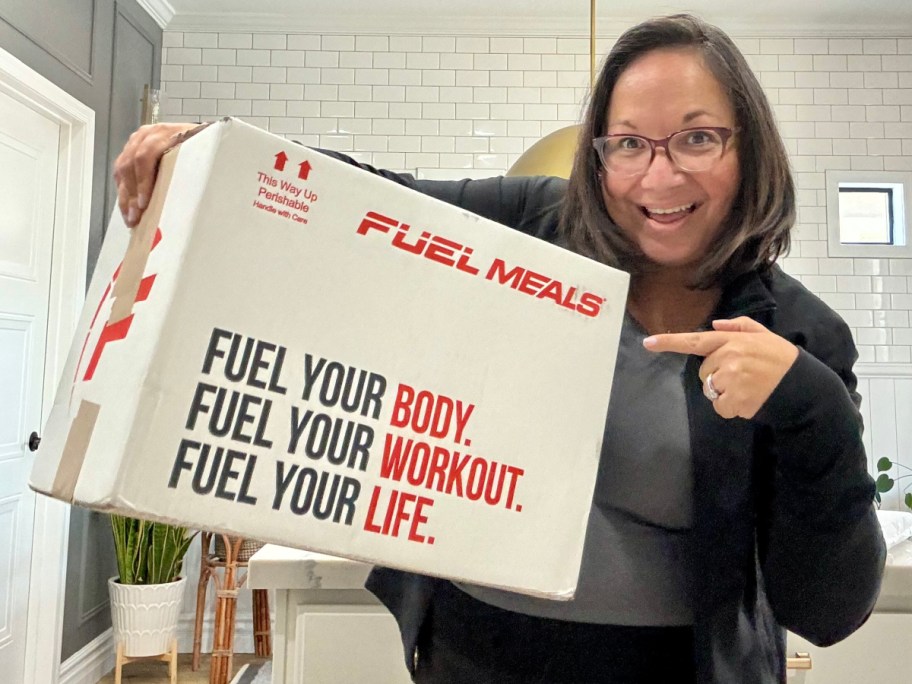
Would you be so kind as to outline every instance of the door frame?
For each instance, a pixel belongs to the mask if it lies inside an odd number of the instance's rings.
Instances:
[[[95,112],[0,47],[0,91],[60,124],[60,133],[46,348],[43,386],[41,390],[41,428],[47,419],[85,298],[91,202]],[[59,675],[70,505],[36,494],[25,650],[26,681],[56,683]]]

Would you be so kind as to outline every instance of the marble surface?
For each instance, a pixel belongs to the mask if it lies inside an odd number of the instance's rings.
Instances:
[[[888,555],[881,592],[875,608],[875,612],[897,612],[912,613],[912,538],[893,547],[888,551]]]
[[[252,556],[249,562],[247,585],[252,589],[362,589],[372,565],[368,563],[271,544],[267,544]]]
[[[362,589],[372,566],[368,563],[275,545],[267,544],[251,558],[249,565],[248,586],[254,589]],[[882,589],[875,610],[879,612],[912,612],[912,538],[895,546],[889,550]]]

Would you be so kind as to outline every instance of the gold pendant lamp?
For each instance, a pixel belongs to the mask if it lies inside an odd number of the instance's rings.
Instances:
[[[572,125],[554,131],[535,143],[519,157],[507,172],[506,176],[522,176],[543,175],[569,178],[581,128],[581,125]],[[590,88],[595,84],[595,0],[590,0]]]

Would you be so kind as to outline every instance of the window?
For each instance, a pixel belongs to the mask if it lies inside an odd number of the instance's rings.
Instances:
[[[895,233],[894,218],[896,213],[901,213],[901,201],[899,206],[900,212],[894,210],[894,192],[901,193],[901,186],[874,187],[857,184],[840,184],[838,194],[840,243],[845,244],[871,244],[890,245],[895,244]]]
[[[904,172],[856,171],[828,171],[826,175],[827,195],[828,253],[830,257],[862,257],[887,258],[912,256],[912,232],[907,221],[907,213],[912,212],[912,174]]]

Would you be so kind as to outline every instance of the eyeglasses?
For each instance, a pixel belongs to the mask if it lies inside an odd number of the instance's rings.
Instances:
[[[690,172],[706,171],[716,164],[722,157],[727,143],[737,129],[721,127],[686,128],[661,139],[653,139],[642,136],[629,134],[613,134],[593,139],[592,144],[606,170],[621,176],[633,176],[646,173],[655,157],[657,148],[664,148],[669,160],[683,171]]]

